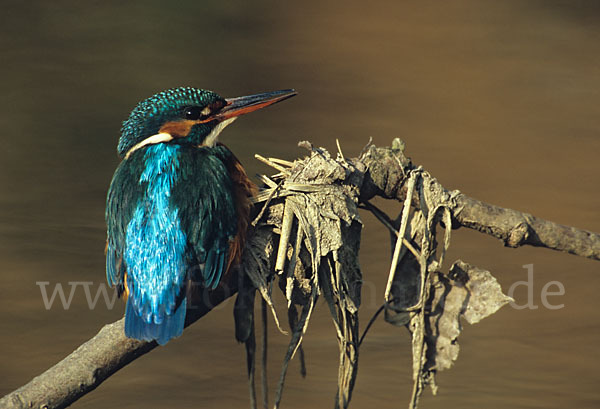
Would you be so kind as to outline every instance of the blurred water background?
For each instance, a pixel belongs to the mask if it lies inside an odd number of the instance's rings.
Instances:
[[[252,157],[254,153],[288,159],[305,154],[295,144],[306,139],[333,151],[338,137],[347,157],[356,155],[371,136],[377,145],[388,145],[394,137],[402,137],[414,162],[423,165],[445,185],[487,202],[524,211],[564,224],[600,232],[600,161],[600,5],[597,1],[567,0],[340,2],[241,2],[3,1],[0,22],[1,81],[0,104],[0,274],[0,396],[26,383],[94,335],[102,325],[121,318],[124,306],[89,308],[82,287],[74,292],[71,307],[65,311],[57,300],[47,311],[37,282],[61,283],[67,291],[69,281],[93,282],[92,293],[104,282],[104,196],[118,160],[115,150],[121,122],[138,101],[162,89],[184,85],[212,89],[227,97],[294,87],[300,96],[240,120],[224,132],[222,139],[240,158],[251,174],[270,171]],[[451,371],[440,374],[439,397],[424,393],[422,408],[599,408],[600,263],[536,248],[507,249],[494,239],[463,229],[454,233],[450,261],[458,257],[494,272],[506,291],[515,282],[527,279],[526,263],[534,266],[532,302],[540,308],[519,310],[508,306],[476,326],[463,328],[459,361]],[[248,407],[244,347],[235,344],[231,302],[187,329],[184,336],[129,365],[73,406],[77,408]],[[408,333],[378,321],[363,345],[352,407],[405,408],[412,388],[410,346]],[[283,408],[330,407],[333,403],[337,371],[337,344],[327,308],[320,302],[304,342],[309,376],[302,380],[295,362],[289,370]],[[361,259],[366,281],[361,319],[364,325],[381,302],[389,257],[388,234],[366,213]],[[270,377],[275,382],[288,339],[271,330]],[[553,310],[542,305],[541,290],[550,281],[560,281],[566,294],[547,297],[551,305],[565,305]],[[528,303],[527,289],[523,285],[514,292],[519,305]],[[398,212],[398,204],[377,202],[391,212]]]

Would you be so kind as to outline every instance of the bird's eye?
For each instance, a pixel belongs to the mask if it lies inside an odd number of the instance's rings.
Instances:
[[[193,107],[188,107],[184,109],[184,117],[189,120],[196,120],[200,119],[203,115],[203,111],[201,107],[191,106]]]

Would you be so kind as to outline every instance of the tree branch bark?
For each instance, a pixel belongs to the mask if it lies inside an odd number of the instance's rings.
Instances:
[[[505,246],[516,248],[525,245],[548,248],[600,261],[600,235],[595,233],[545,220],[526,213],[489,204],[467,196],[457,191],[449,191],[435,180],[428,188],[437,193],[448,201],[452,211],[454,227],[466,227],[492,236],[501,240]],[[371,147],[360,159],[369,168],[361,192],[361,199],[366,201],[376,195],[403,202],[406,196],[406,178],[409,171],[416,169],[400,148],[381,148]],[[418,198],[414,198],[413,204],[418,205]]]
[[[476,200],[465,195],[461,194],[457,198],[457,207],[453,215],[461,225],[495,237],[503,241],[506,246],[514,248],[526,245],[541,247],[564,252],[600,261],[600,236],[595,233],[559,224],[536,217],[530,214],[503,208]]]

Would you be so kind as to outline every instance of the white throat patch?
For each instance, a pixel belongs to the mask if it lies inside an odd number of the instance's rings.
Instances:
[[[205,139],[202,146],[214,147],[217,141],[219,135],[227,125],[231,124],[238,117],[231,117],[219,123],[211,132]]]
[[[125,155],[125,159],[128,159],[133,152],[147,145],[156,144],[166,142],[173,140],[173,136],[168,133],[160,133],[151,136],[143,140],[137,144],[132,147]]]

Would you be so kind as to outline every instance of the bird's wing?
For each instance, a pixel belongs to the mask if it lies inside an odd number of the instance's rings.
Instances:
[[[205,287],[215,289],[228,266],[230,243],[234,240],[237,232],[237,221],[236,206],[232,182],[228,169],[223,157],[229,151],[225,148],[226,152],[220,152],[221,148],[192,148],[193,150],[180,159],[179,179],[173,190],[171,201],[178,210],[182,228],[185,233],[194,258],[192,262],[192,278],[201,279]]]
[[[125,265],[123,258],[125,250],[127,226],[132,218],[138,201],[143,194],[143,187],[139,183],[140,176],[143,170],[143,163],[140,156],[135,156],[130,159],[121,162],[114,175],[108,192],[105,217],[107,225],[106,262],[106,269],[107,281],[111,287],[117,285],[119,292],[123,290],[124,283]]]
[[[232,152],[226,161],[231,179],[233,183],[234,199],[237,217],[237,233],[234,240],[230,244],[229,257],[226,269],[227,271],[231,265],[235,265],[241,262],[241,258],[245,244],[246,232],[250,222],[250,215],[252,207],[252,198],[258,193],[258,188],[248,177],[244,168]],[[220,143],[219,143],[223,148],[228,149]]]

